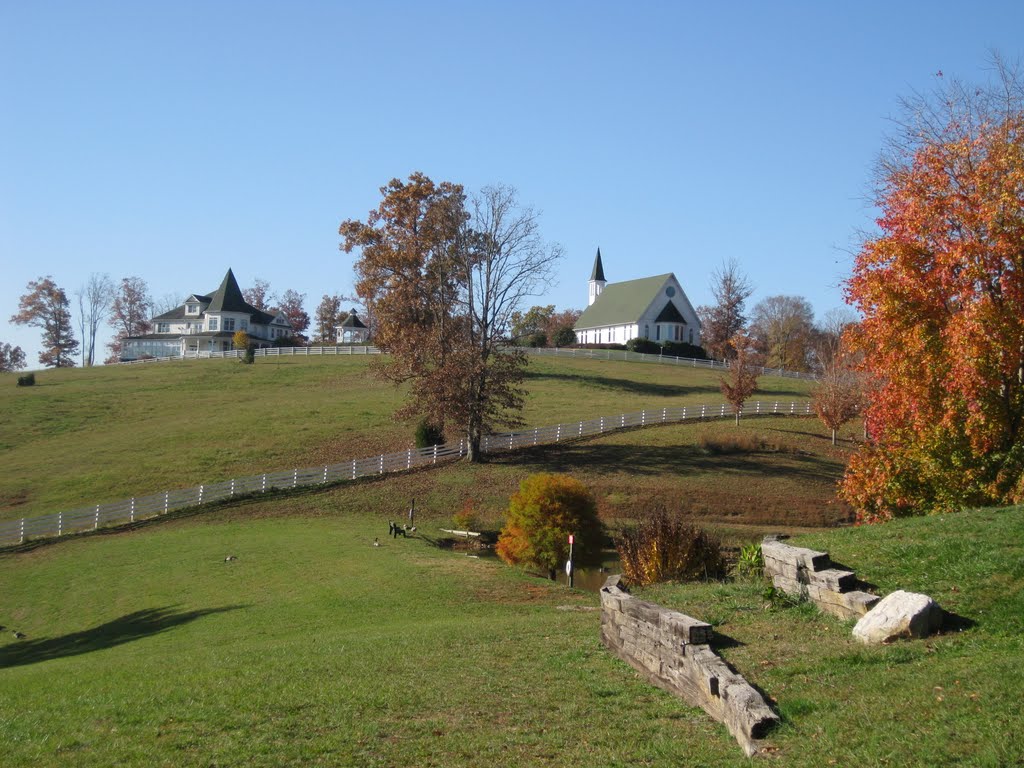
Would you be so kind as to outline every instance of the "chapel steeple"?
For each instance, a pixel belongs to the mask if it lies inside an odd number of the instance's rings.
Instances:
[[[591,276],[588,285],[588,306],[593,305],[597,298],[602,292],[607,282],[604,273],[600,249],[598,248]]]

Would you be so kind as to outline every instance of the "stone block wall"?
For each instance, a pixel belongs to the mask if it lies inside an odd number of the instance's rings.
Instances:
[[[756,743],[779,720],[760,693],[723,661],[709,646],[713,630],[710,625],[683,614],[636,598],[630,594],[618,576],[612,576],[601,590],[601,636],[605,645],[654,684],[681,697],[689,704],[703,708],[708,714],[725,725],[747,754],[751,755],[757,750]]]
[[[854,572],[837,569],[833,566],[827,553],[789,545],[776,536],[767,536],[761,544],[765,576],[772,581],[774,587],[790,595],[813,602],[821,610],[843,619],[858,619],[864,615],[879,601],[879,597],[857,589],[857,580]]]

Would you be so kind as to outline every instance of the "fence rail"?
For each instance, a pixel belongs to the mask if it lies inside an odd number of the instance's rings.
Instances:
[[[543,357],[573,358],[615,361],[630,361],[663,364],[686,367],[726,370],[728,363],[712,360],[680,357],[656,354],[645,354],[622,350],[575,348],[537,348],[521,347],[522,351],[528,354]],[[372,355],[382,354],[376,346],[327,346],[323,347],[273,347],[254,350],[255,357],[297,357]],[[245,355],[243,350],[230,350],[221,352],[188,352],[183,356],[149,358],[124,362],[119,364],[127,365],[188,359],[239,359]],[[807,380],[818,380],[814,374],[789,371],[784,369],[760,367],[761,375]]]
[[[0,545],[17,545],[34,538],[51,537],[94,530],[108,526],[127,524],[184,509],[242,496],[282,490],[320,486],[413,469],[457,460],[466,454],[465,440],[422,449],[413,449],[321,466],[278,471],[204,484],[190,488],[165,491],[43,516],[0,522]],[[721,404],[664,407],[574,422],[488,435],[482,439],[482,453],[494,454],[588,437],[624,429],[720,418],[733,418],[732,406]],[[742,411],[742,416],[811,415],[810,401],[747,401]]]

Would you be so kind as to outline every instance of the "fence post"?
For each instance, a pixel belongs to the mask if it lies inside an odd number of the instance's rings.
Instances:
[[[58,513],[58,536],[62,536],[62,513]]]
[[[578,436],[582,437],[583,433],[583,423],[581,420],[578,425]]]
[[[721,415],[719,416],[724,418],[726,405],[724,402],[721,406],[720,414]]]
[[[261,481],[261,492],[265,493],[266,491],[266,475],[265,472],[262,476]]]
[[[760,401],[756,401],[756,404],[755,413],[759,415],[760,413]]]
[[[293,488],[297,487],[297,469],[296,467],[293,471]]]
[[[323,481],[321,481],[325,484],[327,483],[328,475],[328,468],[326,465],[324,466]]]
[[[100,512],[100,505],[96,505],[94,521],[94,530],[98,529],[99,520]]]
[[[204,489],[204,485],[200,485],[199,488],[198,503],[201,505],[203,502]]]
[[[646,422],[645,415],[646,417],[646,411],[642,409],[641,414],[641,426],[645,426]]]
[[[600,417],[600,423],[599,430],[600,428],[600,433],[603,433],[604,429],[604,416]]]
[[[357,473],[356,466],[356,460],[352,460],[352,479],[355,480],[357,476],[356,471]]]
[[[379,474],[383,474],[384,472],[384,455],[382,454],[379,458]]]
[[[435,444],[433,447],[433,453],[432,464],[436,464],[437,456],[437,452],[438,446]]]
[[[791,414],[792,416],[795,412],[795,402],[791,401],[790,415]]]
[[[230,491],[230,496],[233,497],[235,492],[235,480],[233,479],[231,480]]]
[[[556,443],[560,441],[561,428],[561,424],[558,424],[556,428]]]
[[[684,406],[682,410],[682,413],[681,420],[685,420],[687,418],[686,407]]]
[[[167,514],[169,510],[169,491],[165,491],[164,510],[164,514]]]
[[[134,522],[135,512],[135,499],[134,496],[131,500],[130,515],[130,522]]]
[[[624,414],[620,414],[620,428],[624,428],[625,426],[625,414],[623,413]]]
[[[534,428],[533,441],[533,445],[535,446],[537,445],[538,433],[538,428]]]
[[[411,457],[412,453],[411,449],[407,449],[407,470],[412,468],[411,467]]]
[[[513,450],[513,445],[514,433],[510,432],[509,435],[509,450]]]
[[[701,419],[705,418],[706,409],[706,405],[702,405],[701,408]]]

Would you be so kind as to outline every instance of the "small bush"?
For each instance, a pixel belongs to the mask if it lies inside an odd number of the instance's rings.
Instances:
[[[684,358],[689,358],[702,360],[707,358],[706,352],[702,347],[683,342],[671,341],[666,341],[661,344],[663,355]]]
[[[19,376],[17,380],[17,386],[31,386],[35,385],[35,377],[33,372],[28,374]]]
[[[474,530],[478,523],[479,516],[473,499],[465,499],[462,509],[455,513],[452,518],[454,527],[458,530],[470,531]]]
[[[632,585],[643,586],[664,581],[688,581],[721,577],[725,572],[725,562],[719,542],[697,527],[687,523],[680,512],[670,512],[661,505],[653,509],[636,528],[624,532],[616,543],[625,577]]]
[[[556,331],[550,340],[552,345],[560,348],[573,346],[576,341],[576,335],[572,327],[567,326],[563,326]]]
[[[442,428],[435,425],[424,419],[417,424],[414,437],[416,448],[426,448],[431,446],[444,444],[445,440]]]
[[[628,351],[644,354],[653,354],[658,355],[661,351],[661,346],[657,343],[646,338],[633,338],[627,342],[626,347]]]
[[[753,579],[761,577],[764,571],[764,562],[760,544],[756,543],[741,546],[738,559],[736,565],[736,572],[738,576],[742,578]]]
[[[591,494],[581,482],[567,475],[540,473],[529,476],[521,482],[519,491],[511,497],[505,525],[500,534],[496,552],[503,561],[513,565],[531,565],[544,569],[552,580],[557,571],[568,558],[568,535],[575,534],[574,561],[577,565],[600,564],[603,539],[601,523],[597,515],[596,504]]]
[[[245,352],[242,358],[242,362],[245,364],[254,364],[255,358],[255,345],[251,344],[248,344],[245,349]]]

